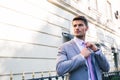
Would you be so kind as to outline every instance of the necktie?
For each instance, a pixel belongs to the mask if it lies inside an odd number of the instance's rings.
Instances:
[[[91,80],[95,80],[94,72],[93,71],[93,67],[91,66],[93,66],[91,61],[91,57],[90,55],[87,59],[87,61],[89,69]]]
[[[95,74],[94,76],[93,66],[91,60],[91,54],[90,56],[86,58],[88,64],[89,72],[89,73],[91,80],[95,80]],[[83,43],[83,47],[85,47],[85,43],[83,41],[82,45]]]

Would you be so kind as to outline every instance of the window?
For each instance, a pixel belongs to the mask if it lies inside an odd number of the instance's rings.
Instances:
[[[97,0],[89,0],[90,4],[90,7],[93,9],[97,10]]]
[[[112,19],[112,13],[111,4],[108,0],[107,3],[107,19],[111,21]]]

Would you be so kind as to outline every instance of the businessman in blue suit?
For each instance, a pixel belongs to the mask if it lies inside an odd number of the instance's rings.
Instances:
[[[74,39],[71,40],[65,43],[60,47],[58,52],[57,59],[56,70],[58,75],[63,75],[67,73],[69,73],[69,80],[102,80],[102,72],[108,72],[110,68],[109,64],[106,58],[102,52],[102,50],[100,49],[94,44],[90,42],[86,42],[85,40],[86,32],[87,31],[89,27],[88,28],[88,23],[87,19],[83,16],[76,16],[77,17],[73,18],[73,21],[72,21],[74,36],[75,36]]]

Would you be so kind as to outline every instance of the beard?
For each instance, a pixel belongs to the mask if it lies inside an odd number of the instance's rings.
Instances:
[[[80,39],[84,39],[85,37],[85,35],[75,35],[76,37]]]
[[[76,35],[77,38],[83,38],[83,35]]]

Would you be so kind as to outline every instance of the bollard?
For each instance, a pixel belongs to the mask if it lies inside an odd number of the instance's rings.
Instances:
[[[41,72],[41,77],[43,77],[43,72]]]
[[[11,71],[10,74],[10,80],[13,80],[13,76]]]
[[[32,76],[33,80],[35,77],[35,73],[33,71]]]
[[[41,80],[45,80],[43,78],[43,72],[41,72]]]
[[[22,76],[22,80],[25,80],[25,76],[23,71]]]
[[[51,72],[49,70],[49,80],[53,80],[51,78]]]
[[[55,79],[58,80],[58,76],[56,75]]]
[[[49,78],[51,76],[51,72],[49,70]]]
[[[47,80],[52,80],[52,79],[49,75],[49,79]]]
[[[62,80],[64,80],[64,76],[62,76]]]
[[[56,75],[55,79],[58,80],[59,76],[58,78],[57,72]]]

